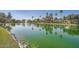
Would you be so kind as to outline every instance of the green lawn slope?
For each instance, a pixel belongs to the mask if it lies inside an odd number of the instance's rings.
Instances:
[[[18,44],[16,42],[9,33],[8,31],[0,27],[0,48],[19,48]]]

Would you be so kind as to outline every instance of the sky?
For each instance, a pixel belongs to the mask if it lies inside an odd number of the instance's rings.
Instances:
[[[50,13],[54,13],[52,14],[56,13],[59,13],[59,10],[0,10],[0,12],[2,12],[6,14],[9,12],[11,12],[12,16],[12,18],[14,18],[18,20],[26,19],[26,20],[28,19],[32,19],[32,16],[34,16],[34,18],[38,18],[41,14],[41,16],[45,16],[47,12]],[[79,10],[63,10],[63,15],[74,14],[79,14]]]

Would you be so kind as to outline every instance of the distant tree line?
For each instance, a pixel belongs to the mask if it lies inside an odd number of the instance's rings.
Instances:
[[[32,20],[29,20],[26,22],[31,23],[61,23],[74,24],[79,24],[79,14],[75,14],[63,15],[63,12],[65,11],[61,10],[60,9],[59,13],[56,13],[52,14],[54,13],[49,13],[47,12],[45,17],[40,16],[42,17],[38,16],[40,17],[36,19],[36,17],[35,19],[33,15],[32,17]]]
[[[53,13],[49,13],[47,12],[45,16],[41,16],[41,15],[37,18],[36,19],[33,15],[30,20],[27,20],[27,24],[28,23],[62,23],[66,24],[64,23],[69,24],[79,24],[79,14],[75,14],[63,15],[64,11],[62,10],[58,11],[60,12]],[[6,14],[2,12],[0,12],[0,23],[25,23],[26,21],[25,19],[19,20],[13,18],[11,13],[9,11],[8,14]]]
[[[25,23],[25,19],[21,20],[17,20],[12,18],[12,15],[9,11],[7,15],[5,13],[1,12],[0,13],[0,23]]]

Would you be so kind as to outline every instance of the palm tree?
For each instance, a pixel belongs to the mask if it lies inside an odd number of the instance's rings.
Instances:
[[[63,10],[60,10],[60,13],[59,11],[61,18],[63,18],[63,14],[62,16]]]
[[[59,14],[55,13],[55,17],[56,16]]]
[[[41,16],[42,15],[38,16],[41,17]]]
[[[56,12],[55,15],[54,19],[56,19],[58,14]]]
[[[35,16],[32,16],[32,21],[34,17]]]
[[[63,16],[63,20],[66,20],[66,16]]]
[[[62,15],[63,11],[64,10],[60,10],[60,14]]]
[[[40,16],[40,20],[42,16],[40,14],[39,18]]]
[[[47,22],[48,22],[49,16],[48,12],[47,11],[45,19],[46,21]]]
[[[48,17],[48,11],[46,14],[46,17]]]
[[[8,14],[7,18],[10,19],[12,18],[12,16],[10,12],[8,12]]]
[[[53,14],[51,12],[49,15],[49,21],[52,22],[53,20]]]

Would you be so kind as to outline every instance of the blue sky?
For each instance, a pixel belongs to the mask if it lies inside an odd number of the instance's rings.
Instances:
[[[13,18],[17,19],[21,19],[19,20],[24,19],[31,19],[33,15],[35,19],[36,18],[37,18],[41,15],[42,16],[46,16],[44,15],[48,12],[49,13],[59,13],[59,10],[0,10],[0,12],[4,12],[6,15],[8,12],[12,12],[11,13],[13,17]],[[65,15],[72,14],[72,13],[75,14],[79,14],[79,10],[64,10],[63,14]]]

